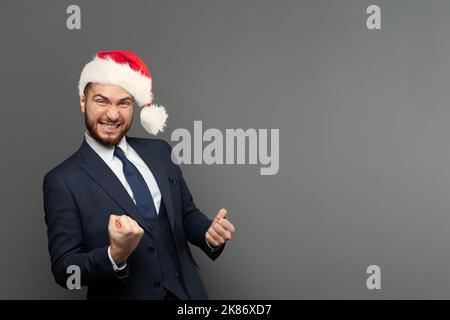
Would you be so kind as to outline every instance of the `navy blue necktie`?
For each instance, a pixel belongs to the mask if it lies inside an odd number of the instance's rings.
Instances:
[[[143,215],[148,218],[156,218],[157,214],[151,193],[143,177],[134,164],[127,159],[122,149],[115,146],[114,155],[122,161],[123,167],[123,171],[124,175],[132,190],[136,203],[136,205]]]

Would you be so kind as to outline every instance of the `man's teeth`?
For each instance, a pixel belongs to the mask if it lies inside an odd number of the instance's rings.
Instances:
[[[112,129],[116,128],[121,124],[110,124],[102,123],[102,125],[108,128]]]

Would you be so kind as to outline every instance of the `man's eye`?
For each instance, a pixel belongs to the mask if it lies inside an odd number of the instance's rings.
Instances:
[[[98,99],[97,101],[96,99],[96,103],[103,104],[105,103],[105,100],[102,99]]]
[[[129,106],[131,103],[128,101],[122,101],[120,104],[124,106]]]

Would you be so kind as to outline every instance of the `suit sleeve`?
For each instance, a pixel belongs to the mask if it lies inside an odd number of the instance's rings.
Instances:
[[[208,246],[205,235],[212,222],[206,215],[199,210],[194,202],[193,197],[185,181],[181,170],[179,166],[175,165],[178,171],[182,202],[182,206],[183,224],[186,235],[189,242],[198,247],[209,256],[212,260],[216,260],[222,252],[225,246],[225,244],[214,250]],[[165,140],[164,142],[169,150],[169,157],[171,154],[172,148]]]
[[[82,223],[78,211],[76,203],[70,191],[62,180],[54,174],[52,175],[47,174],[44,178],[43,184],[44,200],[45,221],[47,225],[48,247],[50,255],[52,272],[57,283],[62,287],[67,288],[67,278],[73,274],[67,272],[69,266],[78,266],[81,272],[81,286],[101,283],[111,283],[115,281],[124,281],[128,277],[126,272],[118,274],[114,271],[108,256],[108,246],[102,247],[87,251],[83,238]]]

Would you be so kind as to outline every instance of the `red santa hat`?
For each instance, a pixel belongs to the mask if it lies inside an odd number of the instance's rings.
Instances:
[[[153,104],[152,79],[149,71],[145,64],[137,55],[130,51],[108,51],[98,52],[93,59],[93,60],[86,64],[82,71],[80,78],[78,87],[80,96],[84,95],[85,86],[90,82],[95,83],[118,85],[130,93],[134,98],[136,102],[142,109],[140,115],[141,123],[145,130],[151,134],[155,135],[164,129],[168,115],[164,107]]]

